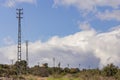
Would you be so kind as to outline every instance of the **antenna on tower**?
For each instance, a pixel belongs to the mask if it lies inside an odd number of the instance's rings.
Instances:
[[[18,48],[17,56],[17,60],[20,61],[21,61],[21,19],[24,18],[20,15],[23,15],[23,11],[22,13],[23,9],[16,9],[17,13],[18,23],[18,44],[17,48]]]

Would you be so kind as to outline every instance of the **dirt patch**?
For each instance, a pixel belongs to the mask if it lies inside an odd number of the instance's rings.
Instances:
[[[47,80],[47,78],[41,78],[43,77],[39,78],[37,79],[39,80]]]

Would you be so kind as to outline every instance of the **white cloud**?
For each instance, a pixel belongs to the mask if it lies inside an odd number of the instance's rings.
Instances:
[[[102,20],[115,20],[120,21],[120,10],[107,11],[107,10],[103,13],[99,12],[97,15],[98,18]]]
[[[78,21],[78,25],[81,30],[91,30],[92,29],[90,24],[87,22],[82,22],[82,23]]]
[[[120,0],[54,0],[54,5],[57,5],[55,6],[60,5],[69,6],[73,6],[79,9],[80,10],[91,11],[95,10],[97,6],[103,7],[108,6],[114,8],[118,8],[120,5]]]
[[[13,39],[9,36],[7,38],[6,36],[3,40],[3,43],[6,45],[13,45],[14,43]]]
[[[12,45],[14,46],[9,46],[0,48],[0,63],[3,64],[11,64],[11,59],[16,59],[17,54],[16,53],[16,47],[17,49],[16,45]]]
[[[27,3],[36,4],[36,0],[6,0],[4,4],[3,2],[3,5],[9,7],[13,7],[17,5],[15,4],[22,3]]]
[[[94,5],[93,2],[94,1],[88,0],[83,0],[85,1],[81,0],[54,0],[54,4],[55,6],[60,5],[68,6],[72,6],[76,7],[81,10],[92,10],[94,6],[92,5]],[[86,4],[85,5],[85,3],[86,3]],[[88,6],[89,6],[89,7],[88,8]]]
[[[103,33],[98,33],[94,30],[84,30],[71,35],[66,36],[61,38],[57,36],[55,36],[49,39],[48,41],[44,42],[38,41],[29,43],[29,59],[30,65],[34,65],[38,63],[38,62],[42,63],[47,62],[51,66],[53,65],[53,61],[52,58],[55,57],[56,59],[56,64],[57,66],[58,62],[61,62],[62,66],[67,66],[67,64],[70,64],[71,67],[75,66],[78,67],[80,63],[82,68],[85,67],[91,66],[92,67],[101,67],[109,63],[113,63],[119,66],[120,66],[120,59],[119,61],[120,55],[120,49],[119,51],[120,45],[120,28],[119,27],[111,30],[111,31]],[[5,59],[4,60],[3,62],[5,62],[8,60],[16,58],[17,49],[16,45],[12,45],[14,46],[2,47],[0,49],[0,56]],[[22,44],[22,57],[23,55],[25,60],[25,44]],[[1,62],[1,57],[0,60]]]
[[[120,62],[118,61],[120,56],[120,50],[119,52],[120,42],[119,43],[120,38],[118,37],[116,37],[120,35],[120,28],[109,32],[103,33],[102,33],[98,35],[94,38],[96,40],[93,40],[91,44],[93,47],[94,55],[95,53],[96,57],[100,58],[100,63],[101,65],[99,66],[106,65],[108,63],[112,63],[116,64],[120,66]],[[93,44],[95,45],[92,45]]]
[[[78,9],[84,18],[87,17],[87,20],[88,18],[89,20],[88,15],[91,14],[94,16],[92,16],[91,18],[96,18],[96,16],[95,17],[94,15],[96,15],[97,15],[97,17],[101,19],[104,20],[109,20],[113,19],[119,21],[120,21],[119,12],[120,14],[119,8],[120,10],[120,0],[54,0],[54,6],[63,6],[67,7],[65,6],[70,7],[74,7]],[[104,10],[114,10],[112,12],[108,12],[110,11],[103,13],[102,13],[100,8],[102,8]],[[117,11],[114,11],[115,10]]]

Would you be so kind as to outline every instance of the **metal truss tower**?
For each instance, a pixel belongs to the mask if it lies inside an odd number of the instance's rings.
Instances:
[[[23,15],[23,11],[22,13],[23,9],[16,9],[17,13],[18,23],[18,44],[17,48],[18,48],[17,56],[17,60],[20,61],[21,61],[21,19],[24,18],[20,15]]]

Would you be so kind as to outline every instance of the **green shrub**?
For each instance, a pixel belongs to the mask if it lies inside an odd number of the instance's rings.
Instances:
[[[104,67],[102,73],[103,71],[103,75],[108,77],[113,76],[115,76],[116,75],[118,71],[118,67],[112,64],[108,64],[108,65]]]
[[[79,72],[79,69],[77,68],[71,68],[69,72],[71,73],[75,73]]]

